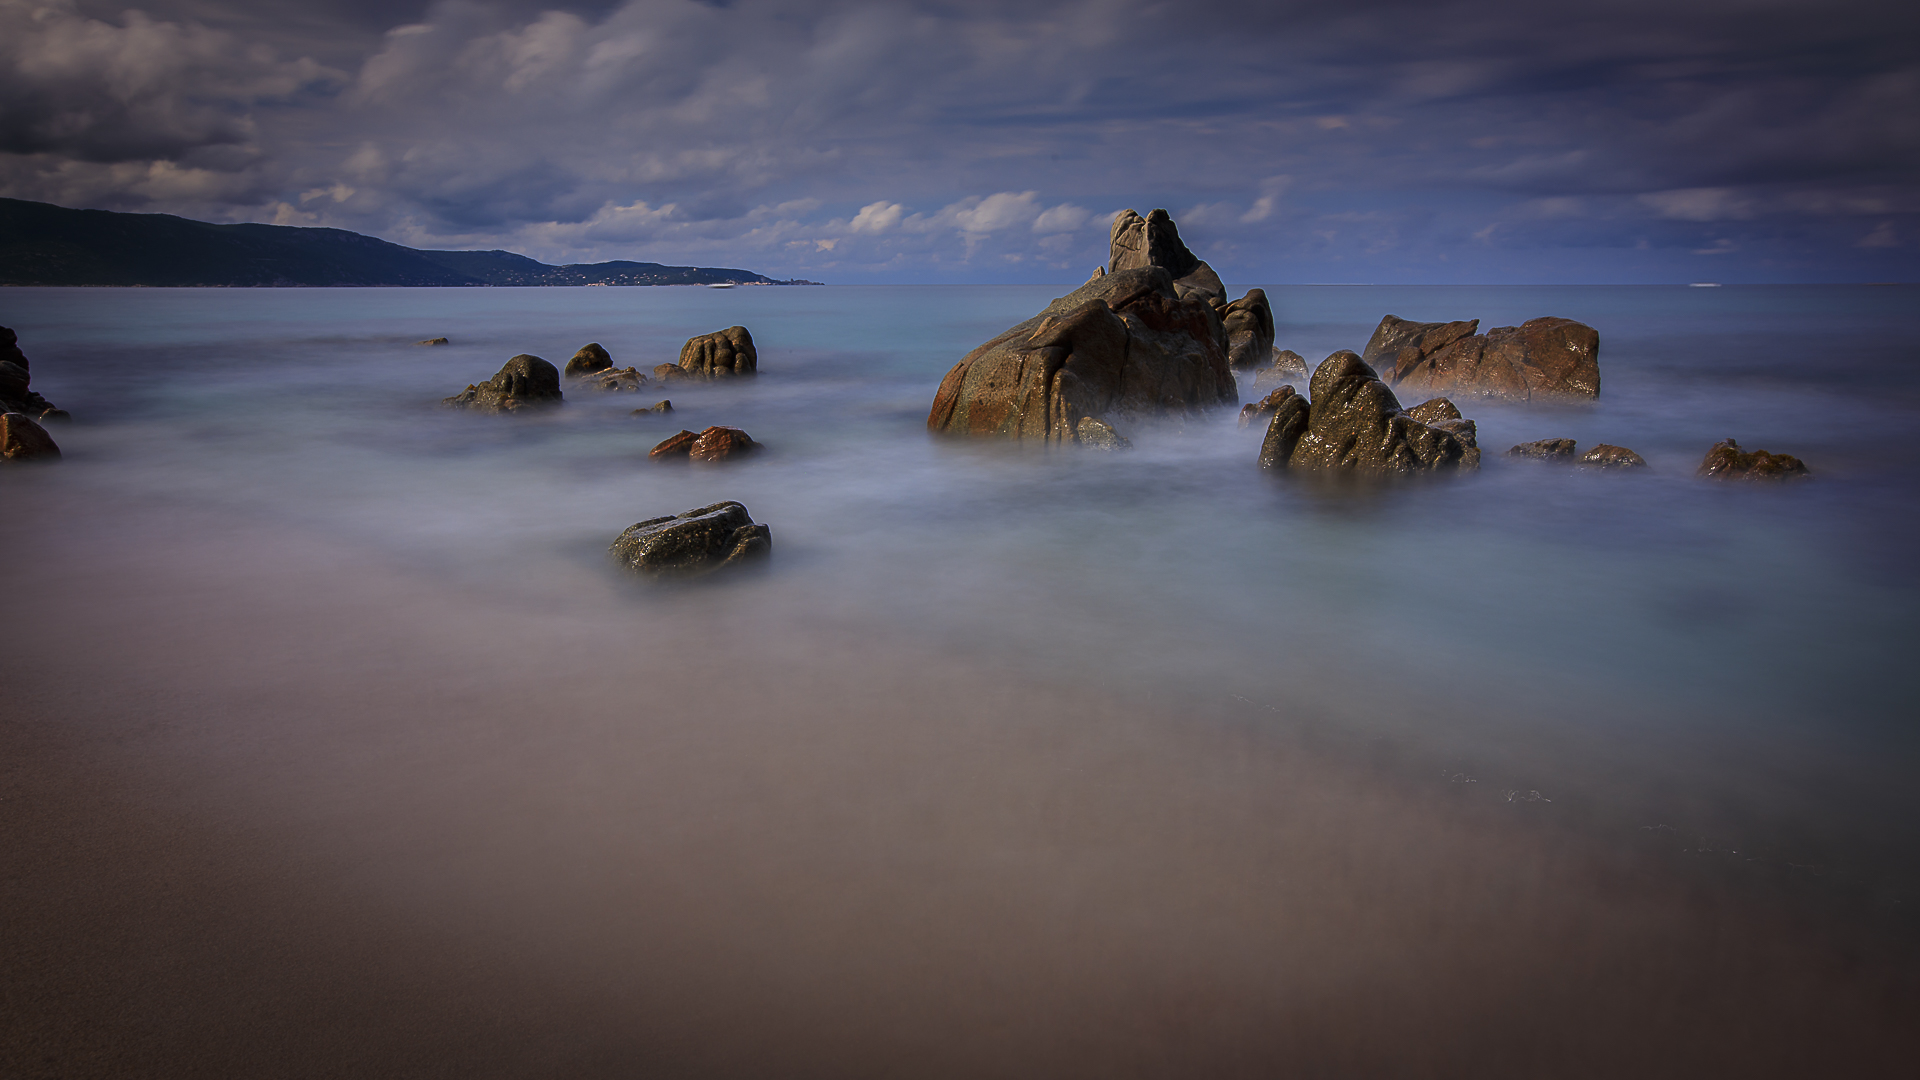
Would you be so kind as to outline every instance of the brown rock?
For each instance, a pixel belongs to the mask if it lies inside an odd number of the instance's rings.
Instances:
[[[1264,290],[1255,288],[1240,299],[1225,305],[1222,319],[1228,342],[1229,365],[1237,369],[1255,367],[1272,362],[1274,353],[1274,318]]]
[[[569,378],[580,378],[608,370],[613,366],[611,356],[598,342],[586,344],[565,364],[564,375]]]
[[[651,580],[687,580],[738,567],[767,557],[771,550],[771,535],[768,526],[754,523],[744,505],[729,500],[676,515],[649,519],[629,527],[610,545],[609,554],[621,567]]]
[[[762,444],[756,442],[741,429],[721,426],[711,426],[703,431],[688,448],[689,459],[699,462],[717,462],[747,456],[762,449]]]
[[[443,399],[443,404],[449,407],[495,412],[515,412],[531,408],[561,403],[560,374],[552,364],[537,356],[522,354],[511,358],[495,376],[486,383],[470,385],[462,393]]]
[[[1718,480],[1780,480],[1803,479],[1811,475],[1804,463],[1793,455],[1773,454],[1765,450],[1741,451],[1734,439],[1729,438],[1709,449],[1698,471],[1698,476]]]
[[[680,462],[689,460],[689,452],[698,435],[690,430],[683,430],[660,442],[649,451],[648,458],[653,461],[670,462]]]
[[[1253,386],[1254,393],[1259,393],[1271,387],[1290,383],[1297,388],[1307,386],[1310,375],[1304,358],[1294,351],[1275,349],[1271,354],[1271,365],[1256,370]]]
[[[1390,388],[1355,353],[1342,350],[1325,359],[1310,380],[1311,401],[1299,404],[1297,396],[1284,397],[1272,416],[1259,460],[1262,467],[1372,474],[1412,473],[1477,467],[1479,458],[1471,427],[1461,428],[1459,414],[1449,401],[1430,401],[1417,408],[1436,423],[1425,423],[1404,411]]]
[[[449,344],[449,339],[445,337],[438,337],[434,338],[421,340],[414,343],[417,346],[444,346]]]
[[[687,376],[707,378],[754,375],[757,371],[757,353],[749,332],[743,326],[734,326],[724,330],[691,338],[683,346],[676,366]]]
[[[1481,336],[1474,333],[1478,320],[1443,323],[1414,323],[1388,315],[1375,330],[1363,357],[1391,385],[1420,392],[1486,396],[1521,401],[1597,397],[1600,387],[1597,332],[1583,324],[1563,318],[1536,318],[1516,327],[1498,327]]]
[[[1175,225],[1165,209],[1155,209],[1144,218],[1129,208],[1116,217],[1110,229],[1110,259],[1106,269],[1109,274],[1124,270],[1160,267],[1169,272],[1177,298],[1186,299],[1195,296],[1224,303],[1226,295],[1225,287],[1210,266],[1193,255],[1180,238]]]
[[[44,429],[31,417],[22,413],[10,411],[0,415],[0,461],[17,462],[58,459],[61,455],[57,445]]]
[[[674,362],[654,366],[652,374],[655,379],[663,383],[668,383],[687,380],[692,377],[687,371]]]
[[[1283,385],[1256,402],[1252,402],[1243,406],[1238,416],[1238,426],[1244,428],[1256,423],[1262,423],[1288,398],[1296,395],[1296,389],[1291,385]]]
[[[1563,463],[1571,463],[1576,453],[1577,445],[1575,440],[1563,438],[1554,438],[1515,445],[1506,452],[1506,456],[1538,459]]]
[[[1598,444],[1577,459],[1577,463],[1582,466],[1605,469],[1628,469],[1647,468],[1647,463],[1638,454],[1626,448],[1609,444]]]
[[[1474,420],[1464,418],[1453,402],[1444,397],[1438,397],[1405,410],[1407,417],[1431,427],[1451,433],[1458,439],[1466,450],[1466,455],[1462,461],[1463,467],[1478,468],[1480,461],[1480,450],[1477,445],[1477,426]]]
[[[671,413],[673,410],[671,401],[663,399],[652,406],[645,408],[633,410],[631,414],[637,416]]]
[[[585,389],[596,392],[637,392],[648,384],[648,377],[630,366],[622,369],[605,369],[584,377],[580,381],[580,385]]]
[[[1179,299],[1167,269],[1154,266],[1105,273],[971,352],[945,375],[930,411],[927,427],[936,432],[1021,439],[1053,444],[1080,442],[1083,418],[1102,419],[1111,428],[1111,416],[1164,416],[1237,403],[1237,388],[1226,360],[1224,329],[1212,307],[1202,299]],[[1085,431],[1105,441],[1098,426]]]

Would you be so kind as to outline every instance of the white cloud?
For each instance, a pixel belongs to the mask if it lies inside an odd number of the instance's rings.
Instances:
[[[904,213],[904,207],[898,203],[891,203],[881,200],[862,207],[849,224],[849,229],[856,233],[882,234],[898,226]]]
[[[1033,220],[1032,231],[1039,233],[1061,233],[1070,232],[1083,228],[1092,216],[1092,211],[1067,203],[1062,203],[1046,210]]]
[[[963,232],[980,234],[995,232],[1021,225],[1030,225],[1039,219],[1040,213],[1035,190],[1022,193],[1002,192],[985,197],[964,200],[949,207],[943,213],[950,211],[953,223]]]

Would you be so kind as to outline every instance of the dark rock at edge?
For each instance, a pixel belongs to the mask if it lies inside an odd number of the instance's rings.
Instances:
[[[1741,451],[1735,440],[1729,438],[1709,448],[1698,471],[1698,476],[1722,481],[1739,480],[1781,480],[1804,479],[1811,475],[1805,464],[1793,455],[1771,453],[1765,450]]]
[[[743,503],[724,501],[676,515],[645,520],[627,528],[609,547],[610,556],[625,569],[653,580],[682,580],[698,578],[767,558],[771,550],[771,535],[768,526],[754,523]]]
[[[8,463],[58,459],[62,454],[52,438],[33,418],[22,413],[10,411],[0,415],[0,460]]]
[[[0,325],[0,412],[18,413],[41,421],[71,419],[67,412],[58,408],[30,388],[30,364],[24,352],[19,348],[17,334],[9,328]]]

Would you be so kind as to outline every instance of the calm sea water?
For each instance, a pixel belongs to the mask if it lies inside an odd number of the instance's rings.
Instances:
[[[1237,429],[1233,412],[1126,431],[1136,449],[1112,455],[932,441],[923,424],[938,379],[971,347],[1038,309],[1069,286],[407,290],[0,290],[0,323],[17,328],[39,390],[77,418],[55,430],[65,461],[0,477],[9,511],[35,520],[7,534],[14,556],[75,577],[106,550],[160,565],[192,562],[196,536],[263,530],[377,560],[410,580],[526,613],[538,626],[591,625],[640,693],[656,673],[643,643],[677,622],[706,635],[832,641],[815,662],[844,683],[931,654],[1063,693],[1162,702],[1213,723],[1311,732],[1332,755],[1391,757],[1409,783],[1441,784],[1599,838],[1652,845],[1676,863],[1774,880],[1851,919],[1910,936],[1920,904],[1920,718],[1910,701],[1920,637],[1920,471],[1920,361],[1912,334],[1920,293],[1915,287],[1270,287],[1282,345],[1310,359],[1363,345],[1381,315],[1508,325],[1543,314],[1578,318],[1600,331],[1603,396],[1590,407],[1465,406],[1488,453],[1480,474],[1367,489],[1304,483],[1255,468],[1260,431]],[[526,351],[560,364],[589,340],[643,370],[674,358],[685,337],[739,323],[753,331],[762,373],[746,383],[605,396],[571,392],[563,409],[520,418],[457,414],[437,402]],[[776,540],[769,572],[700,589],[647,590],[608,568],[603,549],[629,523],[725,499],[742,500]],[[1793,486],[1708,485],[1693,474],[1707,447],[1723,437],[1807,460],[1816,479]],[[1630,446],[1653,466],[1642,474],[1599,474],[1502,459],[1509,444],[1554,436]],[[645,451],[674,430],[742,426],[768,450],[738,466],[650,467]],[[77,620],[122,618],[110,598],[80,597]],[[258,550],[248,581],[273,580],[284,552]],[[270,683],[277,627],[262,624],[257,668]],[[193,591],[177,589],[168,602],[191,625]],[[629,414],[670,395],[670,417]],[[522,631],[500,625],[502,651]]]

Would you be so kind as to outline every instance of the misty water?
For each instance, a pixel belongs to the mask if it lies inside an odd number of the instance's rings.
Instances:
[[[1316,483],[1255,468],[1260,429],[1239,429],[1233,411],[1127,426],[1131,452],[1050,451],[929,438],[925,414],[942,373],[970,349],[1070,289],[1066,286],[325,290],[4,290],[0,310],[33,363],[34,388],[71,413],[58,466],[4,475],[10,591],[54,627],[8,683],[56,725],[130,723],[115,769],[167,776],[197,814],[253,820],[280,845],[325,851],[314,874],[396,919],[550,958],[568,953],[533,923],[587,923],[633,832],[701,837],[646,857],[656,872],[727,882],[748,862],[766,873],[675,909],[707,913],[706,943],[751,940],[786,895],[833,897],[879,921],[952,887],[935,923],[996,925],[960,882],[998,872],[1054,897],[1089,885],[1018,842],[1056,817],[1045,792],[1112,798],[1119,834],[1192,818],[1180,875],[1256,880],[1257,812],[1211,835],[1196,805],[1264,782],[1218,763],[1269,753],[1340,785],[1365,784],[1402,808],[1367,826],[1375,840],[1437,805],[1505,822],[1548,845],[1626,852],[1644,871],[1794,913],[1880,959],[1910,956],[1920,904],[1920,730],[1910,698],[1917,629],[1920,379],[1911,336],[1915,287],[1270,287],[1281,345],[1309,358],[1363,345],[1381,315],[1502,325],[1557,314],[1598,328],[1604,393],[1592,406],[1462,405],[1487,453],[1480,473],[1379,485]],[[695,333],[746,324],[760,349],[757,379],[599,395],[569,389],[564,407],[521,417],[456,413],[438,402],[525,351],[560,364],[590,340],[645,372]],[[612,568],[604,548],[627,524],[727,499],[740,500],[774,535],[765,570],[697,587],[649,588]],[[1807,460],[1815,479],[1791,485],[1712,485],[1693,474],[1708,445],[1726,437]],[[745,428],[766,451],[727,466],[665,467],[645,460],[656,441],[715,423]],[[1507,445],[1552,436],[1632,447],[1652,468],[1607,474],[1503,458]],[[875,945],[848,1015],[898,992],[889,957],[946,973],[973,969],[900,944]],[[800,917],[755,949],[803,968],[805,934],[857,940],[858,928]],[[1136,930],[1179,937],[1167,914],[1166,883],[1144,887]],[[1241,749],[1162,777],[1149,758],[1227,744]],[[1067,964],[1059,989],[1138,975],[1120,963],[1103,975]],[[974,1003],[1008,991],[984,976],[951,992]],[[1477,893],[1463,884],[1443,904],[1469,922]],[[1106,756],[1147,746],[1138,777]],[[567,882],[565,901],[536,896],[539,880]],[[552,961],[563,983],[589,962]],[[631,414],[668,396],[670,416]]]

